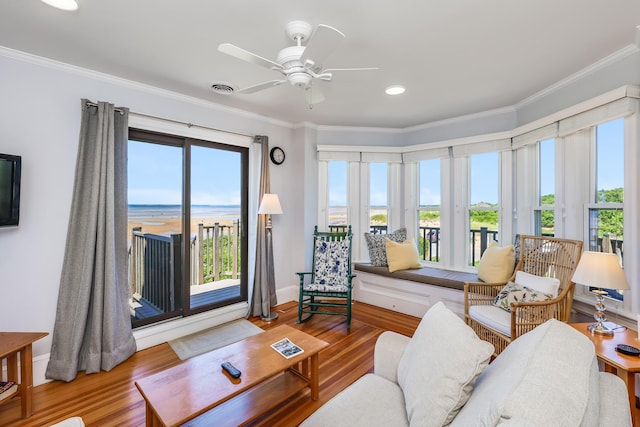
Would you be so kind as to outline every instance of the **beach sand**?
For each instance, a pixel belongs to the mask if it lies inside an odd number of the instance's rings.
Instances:
[[[129,219],[128,226],[128,235],[131,236],[131,231],[133,227],[142,227],[142,232],[145,233],[167,236],[181,233],[181,219],[177,217],[164,217],[160,218],[156,217],[150,218],[137,217]],[[197,234],[198,224],[202,223],[206,226],[213,225],[217,222],[221,225],[232,225],[234,221],[239,221],[237,217],[232,216],[226,217],[216,217],[214,220],[209,217],[197,217],[192,219],[191,226],[191,235]]]

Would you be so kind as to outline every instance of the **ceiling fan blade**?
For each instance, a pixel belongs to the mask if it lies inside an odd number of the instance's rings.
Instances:
[[[236,93],[246,94],[255,93],[255,92],[279,85],[288,81],[284,79],[282,80],[274,80],[265,82],[237,90]]]
[[[364,68],[335,68],[325,69],[320,72],[323,73],[337,71],[364,71],[379,70],[379,68],[377,67],[366,67]]]
[[[271,69],[281,70],[282,66],[275,62],[260,56],[241,48],[229,43],[223,43],[219,45],[218,50],[221,52],[245,61],[251,63],[264,67]]]
[[[325,100],[326,99],[324,95],[320,90],[319,88],[312,86],[310,86],[305,89],[305,97],[309,105],[317,104]]]
[[[303,64],[309,59],[314,65],[310,68],[315,69],[320,69],[323,61],[336,49],[338,45],[346,36],[340,31],[332,27],[320,23],[310,38],[300,59]]]

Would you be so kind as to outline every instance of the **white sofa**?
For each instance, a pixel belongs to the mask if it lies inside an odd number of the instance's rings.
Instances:
[[[493,349],[492,345],[479,339],[463,321],[441,303],[437,303],[425,314],[412,339],[393,332],[384,332],[376,343],[374,357],[374,373],[365,375],[322,406],[300,425],[304,427],[327,426],[453,426],[563,426],[631,426],[631,417],[625,384],[617,377],[608,373],[600,372],[592,343],[573,328],[559,321],[551,320],[515,340],[487,367]]]

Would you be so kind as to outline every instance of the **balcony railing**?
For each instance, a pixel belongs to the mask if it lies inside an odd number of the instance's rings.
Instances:
[[[144,233],[141,227],[136,227],[132,229],[129,253],[129,276],[131,292],[135,301],[143,300],[160,313],[166,313],[179,309],[182,305],[181,298],[182,266],[181,257],[182,234],[166,236]],[[239,275],[240,256],[239,239],[241,230],[239,220],[234,220],[231,226],[217,223],[208,227],[199,223],[197,232],[190,242],[191,254],[189,262],[191,285],[199,285],[225,279],[237,279]]]
[[[419,226],[419,241],[418,243],[421,259],[435,262],[440,260],[440,227]],[[482,254],[491,240],[497,240],[498,230],[489,230],[486,226],[479,229],[470,229],[470,240],[471,262],[473,266],[479,261]],[[369,231],[372,234],[387,234],[387,225],[371,225]],[[329,225],[329,230],[333,232],[342,232],[346,230],[347,225]]]

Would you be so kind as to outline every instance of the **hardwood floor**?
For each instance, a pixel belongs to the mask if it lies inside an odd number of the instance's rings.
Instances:
[[[144,401],[133,383],[137,380],[181,362],[167,343],[138,352],[128,360],[111,371],[88,375],[81,373],[73,382],[67,383],[56,381],[35,387],[33,394],[33,414],[27,421],[20,420],[19,399],[0,406],[0,426],[14,427],[21,426],[47,426],[73,416],[81,416],[87,426],[145,426]],[[323,403],[373,368],[373,350],[376,339],[384,330],[391,330],[411,336],[421,319],[361,303],[354,303],[351,332],[347,332],[345,318],[341,316],[316,316],[303,325],[296,325],[297,303],[291,302],[273,308],[279,313],[279,318],[271,323],[264,322],[258,317],[249,319],[264,330],[282,324],[287,324],[329,342],[330,346],[320,353],[320,399],[315,402],[310,400],[308,390],[299,393],[252,425],[256,426],[296,426]]]

